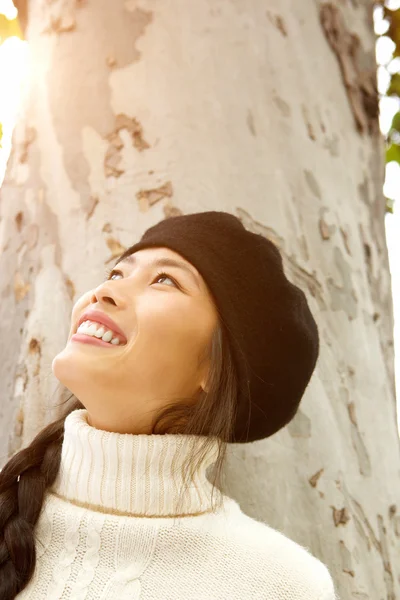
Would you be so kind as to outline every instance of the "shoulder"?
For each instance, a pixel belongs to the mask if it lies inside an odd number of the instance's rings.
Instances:
[[[220,526],[226,534],[226,548],[241,555],[244,569],[260,580],[260,586],[265,579],[266,590],[270,591],[271,581],[275,579],[281,587],[282,598],[288,598],[291,591],[297,599],[318,600],[338,600],[331,575],[326,565],[311,553],[310,549],[303,546],[288,537],[282,532],[245,514],[240,507],[238,503],[232,500],[228,505],[226,511],[222,514]],[[277,599],[281,597],[277,591]]]

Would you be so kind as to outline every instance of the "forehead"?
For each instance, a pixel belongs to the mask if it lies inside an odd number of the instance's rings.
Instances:
[[[165,247],[154,247],[150,248],[146,248],[136,251],[133,255],[138,258],[138,262],[142,262],[152,261],[161,258],[166,258],[166,257],[175,259],[185,263],[189,266],[191,266],[195,271],[195,267],[187,259],[177,252],[169,248]]]

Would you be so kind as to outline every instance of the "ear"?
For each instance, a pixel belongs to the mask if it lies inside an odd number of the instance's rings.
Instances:
[[[200,388],[201,392],[208,393],[208,386],[206,386],[205,380],[203,380],[200,385]]]

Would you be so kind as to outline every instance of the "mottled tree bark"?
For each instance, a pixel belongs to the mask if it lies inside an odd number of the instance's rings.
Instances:
[[[50,362],[66,343],[72,305],[81,294],[99,283],[111,261],[153,224],[169,215],[217,209],[232,212],[250,229],[271,238],[280,248],[288,277],[306,292],[321,333],[321,352],[317,367],[294,421],[272,438],[251,444],[231,446],[227,463],[229,491],[248,514],[270,524],[305,546],[329,566],[342,599],[394,599],[400,597],[400,457],[395,404],[391,284],[384,227],[383,142],[378,127],[372,2],[358,0],[351,3],[323,4],[313,1],[200,0],[196,2],[143,0],[41,1],[29,4],[26,31],[32,54],[31,88],[15,131],[13,149],[0,199],[1,336],[0,361],[1,410],[0,416],[2,461],[28,443],[36,433],[59,413],[51,408],[62,398]]]

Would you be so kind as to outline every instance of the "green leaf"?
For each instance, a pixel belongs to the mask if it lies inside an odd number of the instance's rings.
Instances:
[[[396,131],[400,133],[400,111],[398,111],[393,117],[392,122],[390,128],[390,130],[392,130]]]
[[[386,201],[385,208],[385,213],[389,213],[394,214],[393,208],[395,201],[394,199],[389,198],[385,197],[385,203]]]
[[[400,73],[394,73],[391,78],[390,84],[386,93],[389,96],[396,95],[400,98]]]
[[[393,143],[387,148],[386,153],[386,162],[397,161],[400,165],[400,146],[397,144]]]
[[[17,38],[23,39],[23,34],[20,27],[19,22],[17,18],[10,20],[3,14],[0,14],[0,45],[8,38],[14,36],[19,37]]]
[[[386,34],[392,39],[396,46],[400,46],[400,9],[390,10],[387,6],[383,6],[383,18],[388,20],[389,24],[389,28]]]

